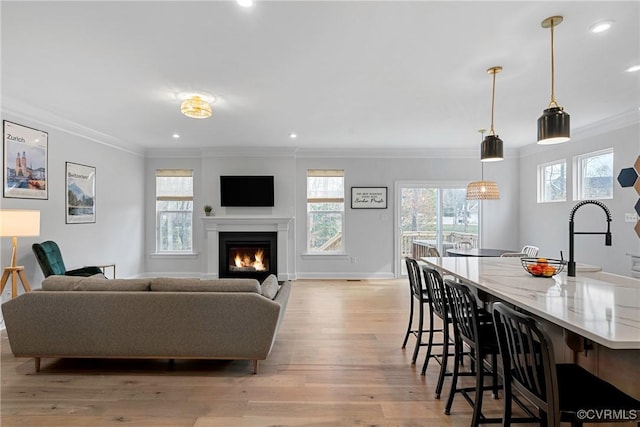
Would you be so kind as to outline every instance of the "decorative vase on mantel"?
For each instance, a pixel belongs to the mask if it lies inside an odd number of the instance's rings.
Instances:
[[[205,205],[204,208],[204,212],[206,216],[212,216],[213,214],[212,207],[209,205]]]

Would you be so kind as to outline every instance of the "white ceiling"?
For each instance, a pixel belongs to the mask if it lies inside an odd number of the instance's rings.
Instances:
[[[565,20],[555,31],[557,100],[571,116],[573,133],[600,121],[636,113],[640,104],[640,72],[628,73],[626,68],[640,63],[639,1],[266,1],[258,0],[252,9],[241,8],[233,1],[83,1],[5,1],[1,1],[2,39],[2,111],[85,134],[101,141],[142,152],[160,148],[273,147],[308,149],[387,149],[476,148],[481,140],[477,131],[490,125],[492,79],[485,69],[500,64],[504,69],[496,81],[495,131],[510,149],[536,143],[536,120],[550,102],[550,30],[541,28],[543,18],[562,14]],[[178,92],[203,91],[219,96],[212,118],[201,120],[180,115]],[[596,35],[588,31],[594,22],[614,20],[613,29]],[[292,131],[300,135],[295,141],[288,137]]]

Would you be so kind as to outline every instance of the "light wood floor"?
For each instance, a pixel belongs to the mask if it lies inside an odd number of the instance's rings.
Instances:
[[[319,281],[301,280],[294,282],[286,316],[269,359],[260,363],[260,374],[252,375],[251,361],[176,361],[174,369],[170,370],[166,361],[42,359],[42,371],[36,375],[32,359],[16,359],[11,355],[6,334],[2,335],[1,382],[1,426],[176,426],[216,427],[230,426],[469,426],[472,408],[458,395],[450,416],[442,414],[449,387],[446,381],[442,401],[433,397],[438,368],[433,363],[424,377],[419,374],[422,356],[417,367],[410,364],[414,341],[411,337],[406,350],[400,348],[408,320],[409,294],[407,280]],[[493,400],[488,393],[485,399],[487,415],[500,416],[502,400]]]

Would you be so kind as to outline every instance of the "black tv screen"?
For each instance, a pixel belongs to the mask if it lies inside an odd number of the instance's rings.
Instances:
[[[220,176],[220,186],[221,206],[226,207],[274,207],[274,176]]]

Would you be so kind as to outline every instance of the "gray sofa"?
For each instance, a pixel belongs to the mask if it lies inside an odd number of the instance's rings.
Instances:
[[[44,357],[62,358],[139,358],[253,360],[254,373],[258,373],[258,361],[266,359],[270,352],[286,309],[291,287],[291,282],[278,283],[272,275],[261,284],[255,279],[226,279],[210,280],[167,278],[127,279],[112,280],[66,276],[50,276],[43,281],[42,288],[3,303],[2,311],[12,352],[17,357],[35,357],[36,372],[40,370],[40,359]]]

